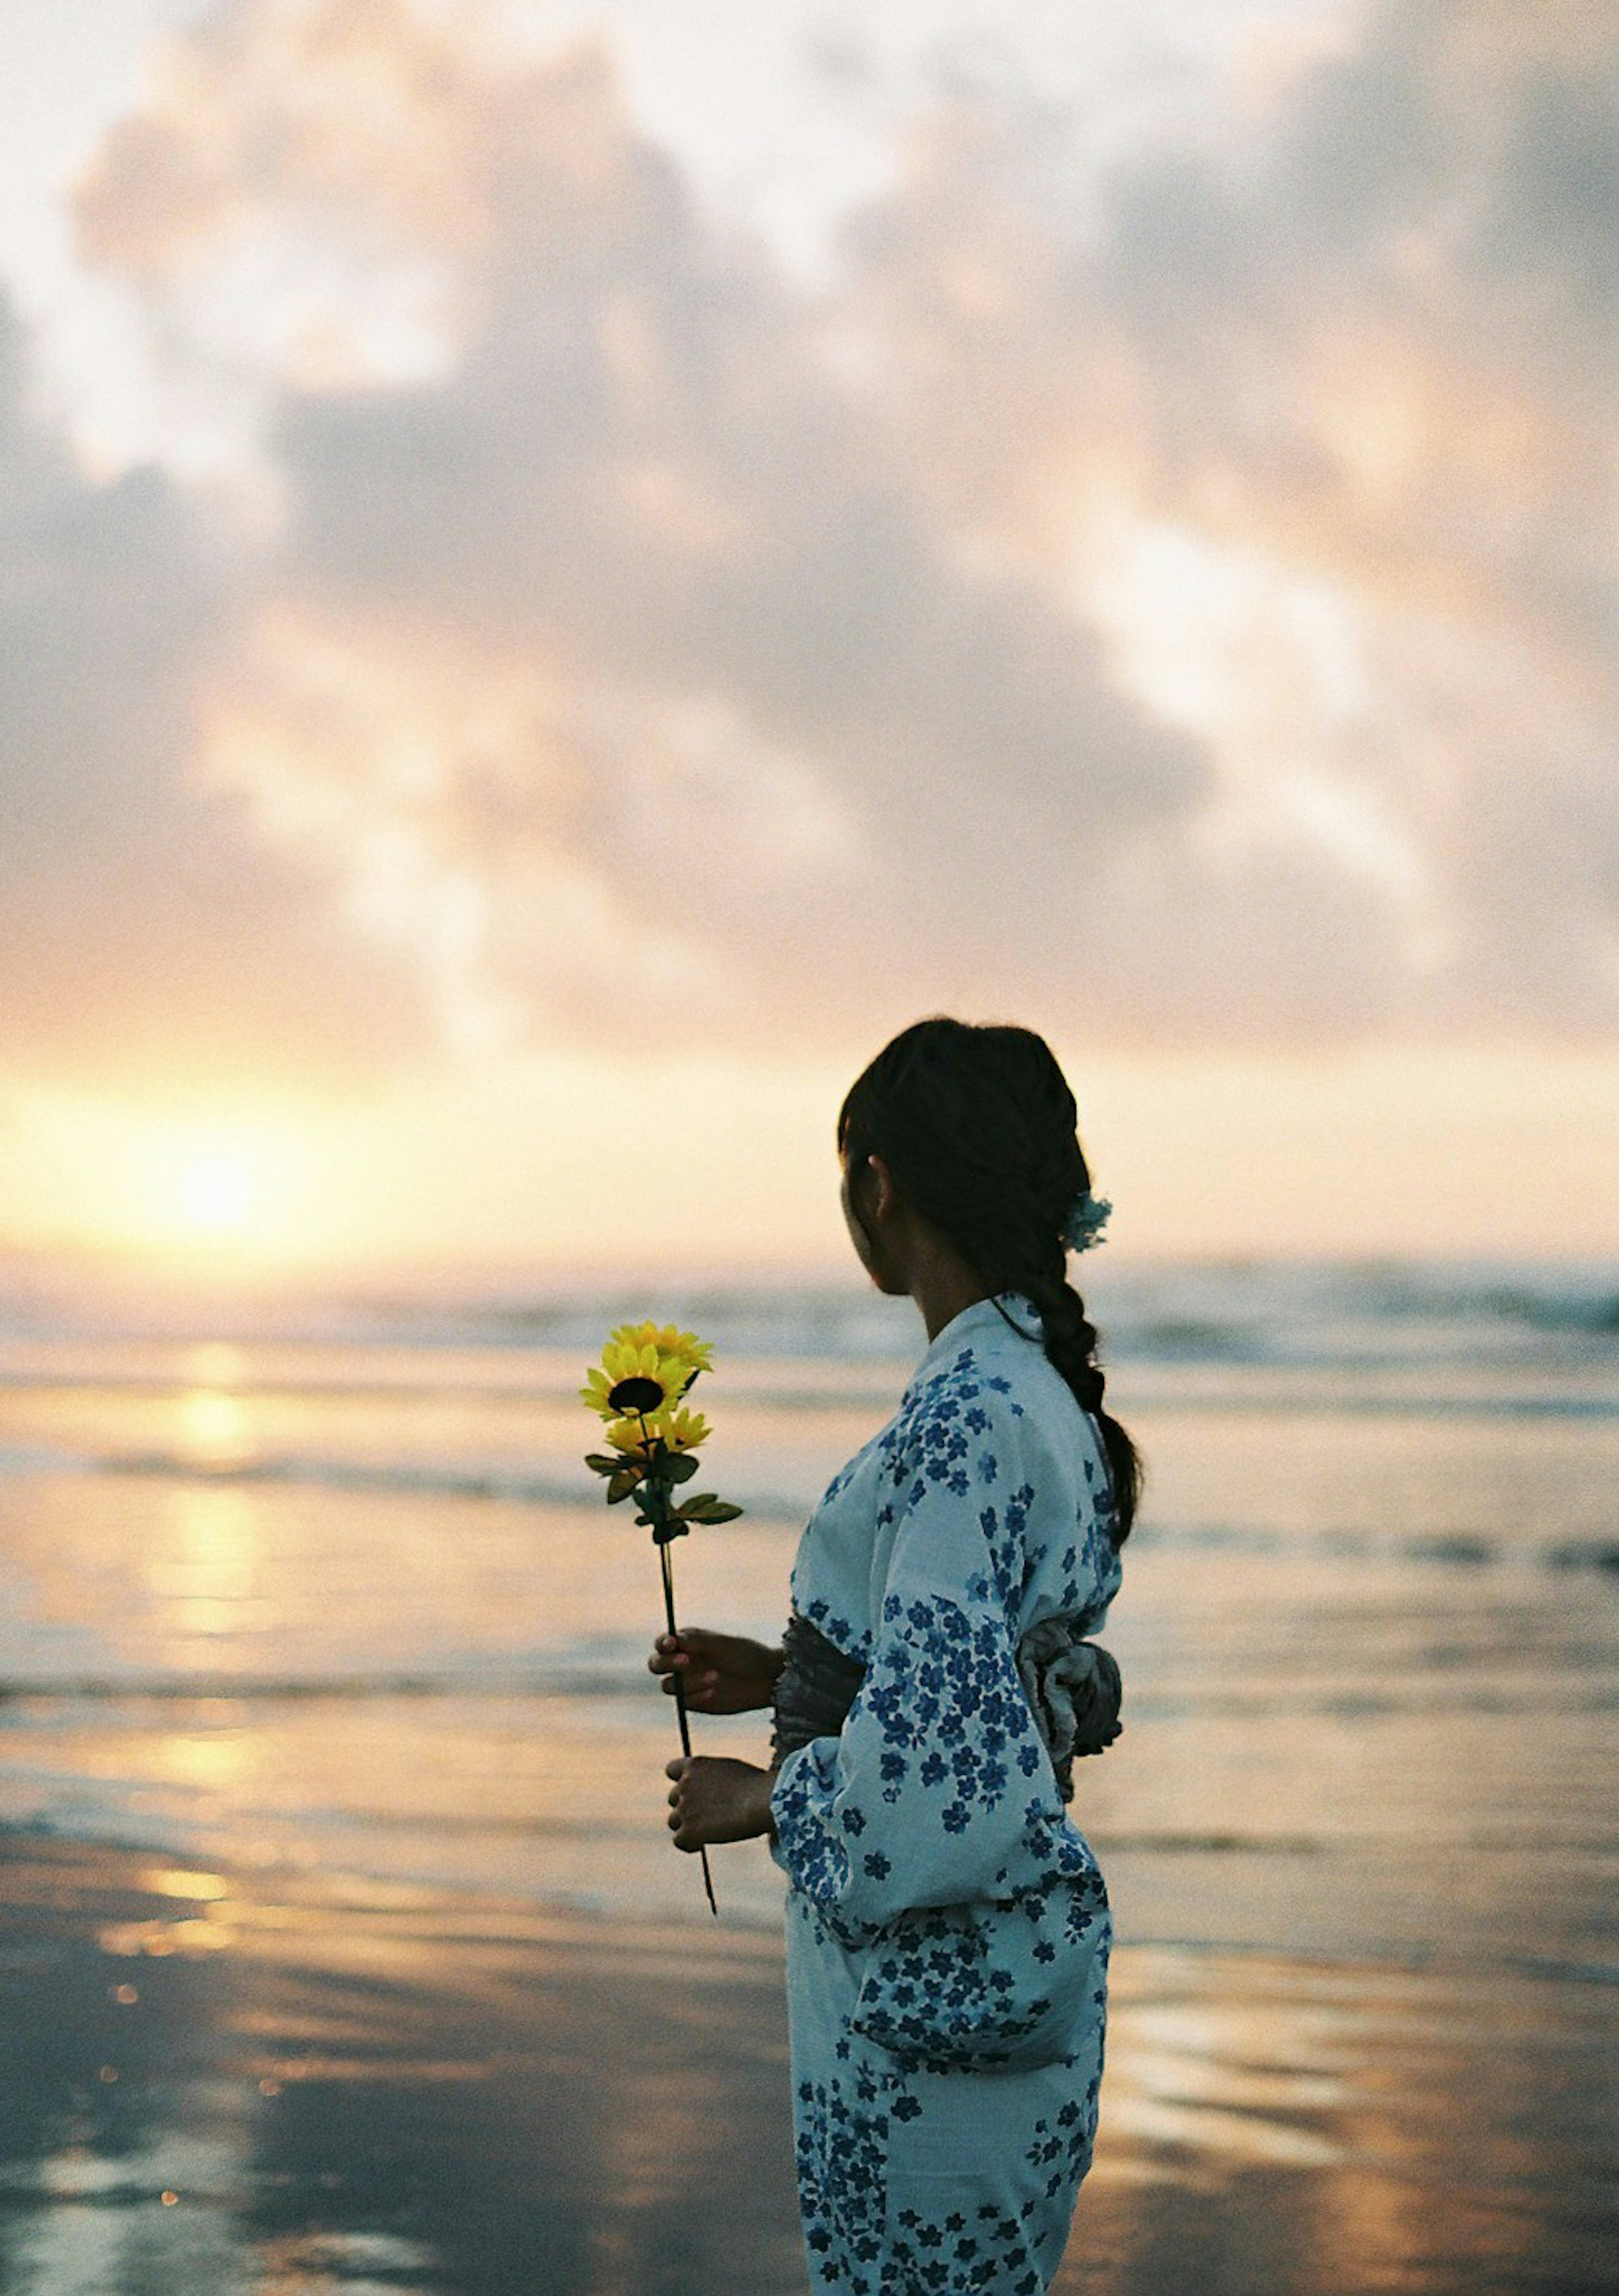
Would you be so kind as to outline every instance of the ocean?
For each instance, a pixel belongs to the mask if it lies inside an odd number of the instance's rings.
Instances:
[[[697,1390],[715,1429],[702,1479],[745,1513],[674,1546],[679,1618],[777,1639],[797,1533],[828,1477],[889,1414],[925,1341],[915,1309],[850,1284],[823,1288],[662,1286],[598,1295],[277,1295],[187,1330],[185,1300],[103,1308],[81,1294],[0,1300],[0,1820],[218,1857],[513,1889],[593,1912],[710,1921],[692,1862],[661,1837],[675,1715],[645,1664],[662,1618],[655,1550],[580,1463],[595,1427],[576,1390],[611,1324],[645,1310],[712,1338],[715,1367]],[[1619,1776],[1610,1760],[1619,1675],[1619,1273],[1607,1267],[1239,1267],[1097,1268],[1089,1295],[1114,1405],[1146,1455],[1149,1480],[1107,1639],[1125,1675],[1125,1736],[1082,1775],[1077,1814],[1145,1934],[1418,1957],[1447,1951],[1619,1972],[1611,1923]],[[759,1846],[726,1852],[726,1909],[736,1921],[777,1922],[782,1881]],[[694,1718],[700,1750],[765,1752],[762,1718]]]
[[[586,1911],[709,1920],[694,1864],[661,1836],[676,1717],[645,1665],[662,1614],[654,1550],[581,1464],[596,1425],[575,1393],[609,1326],[645,1311],[711,1338],[716,1364],[697,1391],[715,1430],[701,1480],[746,1511],[673,1548],[681,1620],[777,1639],[796,1535],[832,1472],[888,1416],[925,1341],[916,1310],[851,1283],[818,1288],[694,1284],[390,1297],[365,1287],[255,1301],[119,1300],[37,1284],[0,1300],[0,1819],[220,1857],[520,1890]],[[1619,1271],[1607,1267],[1097,1267],[1087,1294],[1116,1409],[1146,1456],[1147,1489],[1107,1637],[1126,1679],[1125,1735],[1082,1773],[1077,1814],[1145,1935],[1419,1958],[1447,1951],[1619,1974],[1611,1915],[1619,1787],[1612,1751],[1619,1682]],[[725,1853],[727,1913],[752,1923],[779,1919],[780,1877],[759,1845]],[[694,1718],[700,1750],[764,1755],[762,1718]]]
[[[1143,2247],[1146,2190],[1206,2194],[1226,2175],[1301,2176],[1345,2198],[1347,2232],[1311,2217],[1296,2267],[1202,2277],[1199,2286],[1570,2292],[1601,2286],[1614,2233],[1619,1999],[1619,1267],[1605,1264],[1135,1265],[1105,1252],[1082,1268],[1114,1406],[1146,1455],[1146,1490],[1106,1635],[1125,1681],[1123,1736],[1079,1771],[1073,1814],[1097,1849],[1115,1909],[1118,2025],[1104,2103],[1088,2289],[1175,2286]],[[778,1639],[796,1536],[829,1476],[887,1418],[926,1341],[915,1309],[847,1282],[335,1287],[233,1300],[45,1279],[0,1279],[0,1841],[123,1846],[185,1905],[147,1951],[197,1956],[233,1942],[210,1875],[259,1875],[275,1900],[415,1905],[423,1891],[531,1908],[536,1923],[760,1952],[780,1931],[783,1878],[758,1841],[711,1852],[720,1924],[665,1824],[676,1715],[645,1665],[662,1606],[654,1549],[581,1463],[597,1429],[576,1392],[610,1325],[645,1313],[698,1329],[716,1358],[696,1393],[714,1428],[701,1480],[746,1511],[673,1547],[680,1620]],[[693,1718],[696,1751],[767,1759],[768,1717]],[[0,2242],[0,2290],[49,2296],[93,2285],[23,2261],[7,2276]],[[1365,2216],[1366,2192],[1405,2194],[1400,2223]],[[406,2273],[398,2285],[486,2285]]]

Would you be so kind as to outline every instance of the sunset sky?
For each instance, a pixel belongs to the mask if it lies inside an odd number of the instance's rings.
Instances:
[[[1122,1251],[1619,1254],[1619,21],[1608,0],[1029,0],[851,6],[752,0],[442,6],[423,0],[6,0],[0,148],[0,1245],[81,1243],[267,1266],[813,1265],[842,1258],[831,1130],[845,1084],[892,1030],[927,1010],[1038,1026],[1064,1059]]]

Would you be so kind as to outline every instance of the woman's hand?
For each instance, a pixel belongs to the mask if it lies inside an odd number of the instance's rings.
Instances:
[[[769,1799],[777,1773],[733,1758],[682,1756],[666,1764],[666,1775],[675,1781],[668,1797],[670,1806],[670,1824],[677,1849],[694,1852],[705,1845],[745,1840],[771,1831]]]
[[[784,1662],[784,1652],[747,1638],[695,1628],[658,1636],[647,1662],[650,1671],[665,1677],[661,1687],[673,1696],[678,1678],[684,1683],[686,1706],[695,1711],[711,1714],[730,1714],[769,1706],[776,1680]]]

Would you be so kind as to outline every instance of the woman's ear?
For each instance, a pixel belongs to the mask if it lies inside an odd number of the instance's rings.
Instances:
[[[893,1210],[899,1199],[892,1174],[883,1159],[875,1152],[868,1155],[867,1164],[873,1177],[870,1200],[873,1215],[878,1218],[885,1218]]]

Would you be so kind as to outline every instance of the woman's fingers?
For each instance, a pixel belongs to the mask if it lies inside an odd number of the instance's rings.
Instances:
[[[699,1636],[694,1633],[674,1638],[666,1634],[658,1637],[647,1661],[648,1669],[655,1674],[667,1676],[677,1669],[688,1675],[700,1667],[711,1679],[715,1672],[711,1660],[705,1661]]]
[[[700,1699],[711,1693],[718,1685],[718,1671],[712,1665],[704,1665],[700,1655],[682,1647],[683,1638],[660,1636],[647,1661],[649,1670],[662,1678],[660,1685],[666,1695],[676,1695],[677,1683],[684,1685],[687,1697]]]
[[[667,1823],[670,1829],[677,1837],[676,1846],[682,1846],[678,1841],[678,1835],[685,1824],[685,1814],[679,1807],[686,1774],[693,1758],[682,1755],[671,1759],[665,1766],[665,1775],[674,1780],[668,1797],[670,1807]]]

